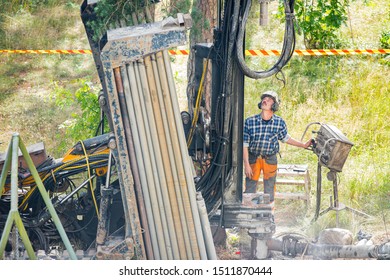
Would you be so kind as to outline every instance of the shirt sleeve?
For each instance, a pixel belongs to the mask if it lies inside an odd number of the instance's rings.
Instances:
[[[244,124],[243,135],[243,146],[245,147],[249,147],[250,138],[250,134],[249,129],[248,119],[246,119]]]
[[[283,121],[285,120],[281,120],[281,128],[278,134],[278,141],[279,139],[282,143],[286,143],[291,137],[288,133],[287,126],[285,122]]]

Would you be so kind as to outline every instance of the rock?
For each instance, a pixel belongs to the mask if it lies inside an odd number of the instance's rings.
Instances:
[[[326,229],[321,232],[320,231],[318,242],[320,244],[343,245],[352,245],[353,240],[353,236],[351,232],[349,230],[337,228],[329,228],[331,229]]]

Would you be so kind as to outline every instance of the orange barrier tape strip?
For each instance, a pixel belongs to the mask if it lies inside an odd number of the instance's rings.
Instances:
[[[386,54],[390,54],[390,49],[320,49],[312,50],[309,49],[305,50],[295,50],[293,55],[304,56],[323,56],[346,55],[359,55]],[[92,54],[92,50],[0,50],[0,55],[1,53],[14,54]],[[245,53],[246,56],[278,56],[282,53],[277,50],[246,50]],[[168,50],[169,54],[174,55],[189,55],[189,50]]]
[[[16,54],[92,54],[92,51],[90,50],[0,50],[0,55],[1,53]]]
[[[308,49],[306,50],[295,50],[293,55],[304,56],[320,56],[343,55],[358,55],[369,54],[367,55],[376,54],[390,54],[390,49],[375,49],[377,50],[369,49],[322,49],[312,50]],[[246,50],[245,53],[246,56],[277,56],[281,54],[281,52],[276,50]]]
[[[355,55],[370,54],[368,55],[375,54],[390,54],[390,49],[331,49],[318,49],[312,50],[308,49],[306,50],[295,50],[293,55],[304,56],[318,56],[341,55]],[[281,52],[277,50],[246,50],[245,53],[246,56],[277,56],[281,55]],[[186,50],[169,50],[170,55],[187,55],[190,53]]]
[[[174,55],[189,55],[189,51],[185,50],[169,50],[169,52],[168,50],[169,54]]]

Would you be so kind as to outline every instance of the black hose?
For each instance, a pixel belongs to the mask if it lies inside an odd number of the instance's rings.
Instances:
[[[295,41],[294,18],[294,1],[284,0],[285,13],[286,17],[285,32],[283,45],[282,52],[278,60],[270,69],[262,71],[256,71],[251,69],[246,65],[245,61],[243,48],[244,44],[243,44],[245,29],[251,6],[251,0],[248,0],[240,27],[237,39],[237,57],[238,63],[243,73],[247,76],[254,79],[266,78],[278,73],[288,62],[291,58],[293,54],[295,47]]]
[[[225,6],[224,14],[223,31],[220,44],[216,45],[216,51],[222,61],[221,70],[222,68],[221,79],[223,82],[221,91],[218,96],[217,102],[215,106],[215,123],[214,127],[215,135],[215,149],[213,149],[213,159],[209,167],[205,173],[196,184],[197,190],[202,192],[208,210],[215,206],[216,203],[221,200],[222,194],[222,187],[225,183],[226,174],[228,171],[228,147],[232,125],[232,95],[236,94],[232,89],[232,79],[234,68],[234,52],[236,37],[238,32],[240,9],[240,1],[228,1]]]

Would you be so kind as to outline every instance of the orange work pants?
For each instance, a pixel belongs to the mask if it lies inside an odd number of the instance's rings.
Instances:
[[[246,178],[246,184],[245,193],[255,193],[257,188],[257,183],[260,177],[262,171],[263,173],[263,179],[264,193],[270,195],[270,202],[273,203],[275,196],[276,183],[277,167],[277,159],[276,155],[265,158],[260,158],[262,157],[257,158],[255,162],[250,164],[253,173],[252,178]]]

